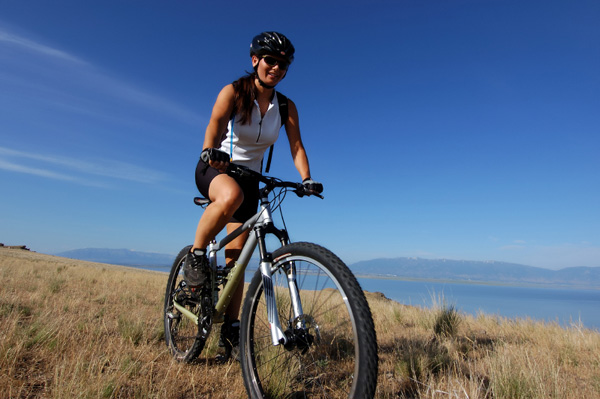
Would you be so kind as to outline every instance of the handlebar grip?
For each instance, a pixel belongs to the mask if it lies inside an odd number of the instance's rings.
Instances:
[[[305,184],[302,184],[298,183],[297,188],[293,191],[299,196],[297,197],[310,196],[315,196],[321,199],[325,199],[324,198],[321,194],[322,190],[322,184],[319,191],[312,189]]]
[[[313,182],[309,182],[311,183],[305,182],[307,183],[303,183],[304,189],[310,192],[319,193],[319,194],[323,192],[323,186],[321,183]]]

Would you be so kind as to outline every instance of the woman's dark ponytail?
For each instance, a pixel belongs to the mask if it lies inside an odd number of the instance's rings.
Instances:
[[[247,124],[251,123],[251,118],[255,97],[255,86],[256,72],[251,72],[232,83],[235,93],[233,114],[240,115],[239,123],[243,124]]]

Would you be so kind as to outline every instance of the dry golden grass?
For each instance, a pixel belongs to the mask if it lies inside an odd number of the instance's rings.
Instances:
[[[529,320],[514,320],[481,314],[476,317],[458,313],[452,308],[437,304],[431,309],[422,309],[403,305],[367,293],[378,335],[380,362],[377,398],[466,398],[493,399],[600,398],[600,333],[575,325],[565,329],[555,323],[546,323]],[[440,324],[449,328],[439,330]]]
[[[195,365],[180,364],[172,360],[166,349],[162,323],[162,305],[167,276],[162,273],[78,261],[16,250],[0,249],[0,273],[2,284],[0,295],[0,398],[241,398],[246,397],[238,364],[217,365],[211,360],[202,359]]]
[[[172,360],[163,344],[162,305],[167,275],[160,273],[72,260],[18,250],[0,249],[0,398],[246,398],[238,363],[218,364],[214,362],[216,342],[208,342],[206,356],[193,365],[180,364]],[[401,305],[376,294],[367,294],[375,320],[380,351],[380,370],[376,398],[600,398],[600,334],[577,326],[568,328],[525,320],[517,321],[482,315],[475,317],[459,314],[442,305],[430,310]]]

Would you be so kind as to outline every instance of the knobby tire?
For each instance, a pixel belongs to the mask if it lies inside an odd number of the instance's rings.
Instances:
[[[376,386],[378,362],[376,336],[371,313],[363,292],[354,276],[343,262],[335,255],[326,249],[314,244],[300,242],[284,246],[273,253],[273,285],[282,329],[295,336],[298,344],[288,348],[272,344],[260,270],[256,272],[245,297],[241,320],[240,343],[242,372],[247,391],[251,398],[340,398],[363,399],[373,398]],[[292,320],[291,302],[285,270],[292,264],[297,273],[296,282],[299,289],[304,313],[302,320],[306,327],[299,335],[294,329],[299,320]]]

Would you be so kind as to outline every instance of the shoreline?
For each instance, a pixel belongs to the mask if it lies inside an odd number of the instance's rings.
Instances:
[[[446,279],[405,277],[392,275],[357,274],[354,275],[358,278],[406,281],[440,283],[472,285],[497,286],[504,287],[527,288],[554,289],[577,290],[583,290],[596,291],[600,290],[600,287],[575,285],[543,283],[537,283],[527,282],[521,283],[511,282],[489,281],[467,280],[462,280]]]

